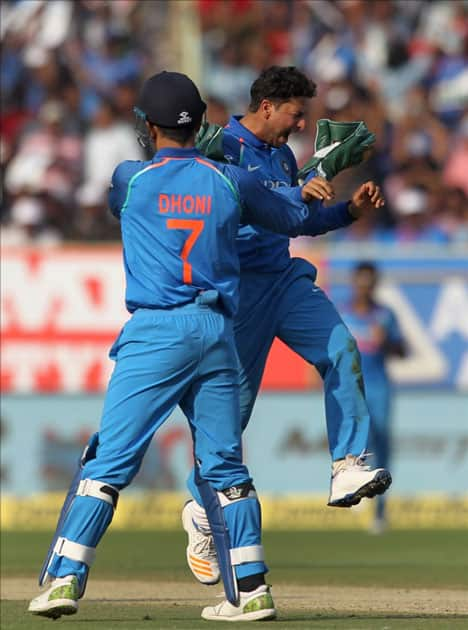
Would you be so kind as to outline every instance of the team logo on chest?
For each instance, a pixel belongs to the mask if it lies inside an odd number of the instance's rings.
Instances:
[[[290,172],[290,167],[287,161],[283,159],[281,162],[281,165],[285,173],[289,174]]]

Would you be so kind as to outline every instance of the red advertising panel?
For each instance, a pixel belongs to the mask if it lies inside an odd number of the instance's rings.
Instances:
[[[128,315],[124,306],[124,277],[119,246],[98,247],[65,247],[45,249],[6,249],[2,252],[1,281],[1,321],[2,355],[0,374],[2,392],[7,393],[66,393],[99,392],[105,389],[113,364],[108,358],[108,350]],[[300,390],[314,387],[317,382],[316,371],[277,340],[271,352],[262,386],[267,389]]]

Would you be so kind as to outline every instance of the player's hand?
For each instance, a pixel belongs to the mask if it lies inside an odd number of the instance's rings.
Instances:
[[[371,338],[373,342],[380,348],[384,345],[387,339],[387,333],[383,326],[378,324],[374,324],[371,328],[370,333],[371,331]]]
[[[324,177],[316,176],[305,183],[302,189],[302,199],[307,203],[315,199],[324,201],[333,199],[335,195],[333,187]]]
[[[349,207],[349,211],[355,218],[359,218],[364,214],[372,211],[375,209],[381,208],[385,204],[385,200],[378,186],[373,181],[368,181],[360,186],[353,195]]]

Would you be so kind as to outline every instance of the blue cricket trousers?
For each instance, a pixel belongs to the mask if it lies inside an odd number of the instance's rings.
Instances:
[[[82,477],[106,482],[120,490],[129,484],[139,470],[143,457],[156,431],[179,403],[188,419],[194,442],[194,455],[199,463],[201,476],[219,490],[250,481],[248,470],[242,463],[241,434],[238,391],[239,387],[238,359],[234,341],[232,320],[226,317],[213,305],[193,303],[182,307],[164,310],[138,309],[126,324],[111,350],[111,356],[116,362],[105,399],[96,458],[85,465]],[[113,518],[112,505],[91,496],[76,496],[62,530],[61,537],[95,548]],[[224,510],[233,547],[260,544],[260,508],[256,499],[249,499],[237,503],[235,509]],[[75,574],[84,582],[88,569],[83,563],[55,555],[49,570],[52,575],[61,576]],[[267,571],[263,562],[237,566],[237,577]]]
[[[236,344],[241,366],[240,399],[242,428],[247,427],[258,392],[267,357],[275,337],[279,338],[289,347],[317,369],[323,379],[328,440],[332,460],[343,458],[348,454],[358,455],[367,448],[369,432],[369,415],[364,395],[360,356],[354,339],[332,303],[321,289],[314,283],[316,272],[314,267],[300,258],[293,258],[285,271],[278,273],[242,272],[240,286],[240,307],[235,319]]]

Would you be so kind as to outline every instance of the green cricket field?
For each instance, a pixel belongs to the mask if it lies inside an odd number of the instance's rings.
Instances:
[[[268,576],[278,609],[278,619],[262,624],[277,629],[309,628],[313,630],[352,629],[392,630],[468,628],[468,532],[463,530],[401,530],[373,536],[364,531],[267,531],[264,535],[264,545],[270,568]],[[204,605],[216,604],[222,591],[220,586],[203,587],[194,581],[185,563],[185,537],[182,531],[111,531],[101,543],[85,596],[76,615],[62,618],[54,623],[79,630],[104,630],[199,629],[221,624],[200,620],[200,612]],[[2,533],[1,630],[38,629],[51,627],[52,620],[32,616],[26,612],[28,600],[37,594],[37,573],[50,540],[51,533],[11,532]],[[245,623],[233,622],[228,628],[245,627]]]

